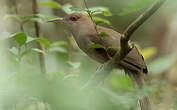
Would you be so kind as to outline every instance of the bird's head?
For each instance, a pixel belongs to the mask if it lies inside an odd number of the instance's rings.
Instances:
[[[94,24],[92,20],[90,19],[91,18],[81,13],[75,13],[67,15],[63,18],[52,19],[47,22],[63,23],[67,25],[70,29],[72,32],[78,32],[78,30],[88,30],[94,28]]]

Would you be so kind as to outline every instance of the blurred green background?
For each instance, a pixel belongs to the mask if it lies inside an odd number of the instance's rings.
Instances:
[[[149,74],[145,76],[146,84],[142,90],[133,89],[131,80],[126,76],[122,70],[114,70],[103,83],[99,86],[84,90],[80,89],[91,77],[100,66],[101,65],[91,59],[79,49],[71,34],[64,25],[58,24],[46,23],[46,20],[53,18],[66,16],[65,15],[76,11],[85,12],[85,5],[83,0],[36,0],[38,9],[38,14],[33,13],[34,8],[33,3],[35,0],[0,0],[0,109],[5,110],[137,110],[139,109],[137,101],[139,97],[145,96],[149,96],[154,110],[177,110],[177,50],[176,46],[177,42],[177,9],[177,0],[169,0],[149,19],[136,31],[132,37],[132,41],[136,44],[145,58],[149,70]],[[87,4],[91,12],[95,10],[99,12],[93,15],[95,22],[99,24],[113,29],[121,33],[125,30],[128,25],[132,22],[151,5],[158,0],[87,0]],[[39,54],[45,54],[46,69],[46,73],[41,73]],[[34,25],[35,22],[38,22],[40,26],[40,38],[35,34],[36,29]],[[41,43],[45,50],[38,49],[38,43]]]

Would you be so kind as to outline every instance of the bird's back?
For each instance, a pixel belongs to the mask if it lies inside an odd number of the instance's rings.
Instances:
[[[108,57],[113,57],[116,53],[117,52],[119,52],[120,46],[120,42],[121,34],[117,32],[112,29],[106,28],[107,27],[97,26],[97,31],[100,33],[104,32],[105,33],[109,36],[98,36],[101,37],[100,41],[101,43],[100,44],[104,46],[106,48],[105,52],[108,52],[105,54],[108,54]],[[120,65],[124,68],[134,71],[141,71],[141,70],[145,73],[149,72],[147,71],[147,67],[146,65],[143,57],[136,47],[134,46],[130,52],[128,54],[120,63]],[[131,45],[131,42],[128,43]],[[106,58],[108,59],[110,58]]]

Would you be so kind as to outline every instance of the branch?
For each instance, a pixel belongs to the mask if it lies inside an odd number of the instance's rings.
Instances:
[[[114,67],[116,67],[123,58],[131,51],[132,48],[133,47],[128,44],[129,40],[132,35],[143,23],[159,9],[166,0],[158,0],[154,5],[142,14],[131,24],[128,27],[124,32],[122,35],[121,40],[121,47],[120,52],[117,52],[115,56],[114,55],[113,59],[107,62],[104,65],[103,69],[101,69],[101,71],[95,73],[92,77],[84,87],[85,88],[89,86],[97,85],[99,83],[103,81],[104,81],[104,80],[108,74],[112,71]]]
[[[40,65],[41,71],[42,73],[46,73],[46,69],[45,56],[43,53],[40,53],[40,57],[39,55],[40,59]],[[32,4],[33,14],[38,14],[38,9],[37,0],[32,0]],[[35,28],[35,33],[37,37],[40,37],[40,32],[41,34],[40,30],[41,32],[40,28],[40,24],[38,22],[34,22]],[[43,46],[43,44],[42,46],[39,42],[39,48],[44,51],[45,50]]]
[[[128,54],[131,49],[130,44],[129,46],[128,42],[130,39],[130,38],[135,31],[149,18],[159,9],[166,0],[158,0],[155,4],[148,9],[136,19],[133,23],[129,25],[127,29],[126,29],[122,35],[121,40],[121,48],[120,53],[117,53],[114,57],[112,62],[115,62],[116,60],[117,64],[121,61],[119,60],[121,60]]]
[[[156,3],[148,9],[141,15],[131,24],[130,24],[126,30],[125,30],[123,34],[126,36],[126,40],[128,41],[133,33],[141,26],[144,22],[156,12],[166,0],[158,0],[157,3]]]
[[[150,8],[141,15],[126,29],[122,35],[120,40],[121,46],[120,52],[117,52],[115,56],[111,60],[107,62],[105,67],[99,72],[98,72],[92,76],[92,78],[82,89],[87,87],[89,86],[98,85],[99,83],[104,81],[104,80],[111,71],[118,65],[119,65],[120,61],[124,59],[126,56],[131,50],[134,46],[135,45],[129,45],[129,42],[130,38],[135,31],[151,16],[155,13],[166,0],[160,0],[157,2]],[[126,70],[134,85],[136,85],[140,88],[142,88],[144,82],[144,78],[142,78],[142,73],[140,72],[139,74],[135,74],[130,71]],[[139,103],[141,108],[141,110],[151,110],[151,105],[148,97],[143,97],[145,98],[139,99]]]

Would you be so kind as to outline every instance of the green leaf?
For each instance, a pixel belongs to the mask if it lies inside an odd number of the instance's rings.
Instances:
[[[59,47],[51,47],[49,51],[52,52],[67,53],[69,52],[65,49],[67,48]]]
[[[120,50],[120,48],[113,46],[109,46],[107,49]]]
[[[29,36],[28,35],[26,43],[28,43],[34,41],[35,41],[36,38]]]
[[[161,57],[157,59],[156,59],[149,64],[148,65],[149,72],[155,74],[160,73],[164,71],[168,70],[168,68],[170,68],[175,62],[177,58],[177,57],[176,53],[175,55],[172,55]]]
[[[109,37],[109,34],[105,32],[100,32],[101,37]]]
[[[47,6],[53,8],[61,8],[61,5],[59,3],[52,1],[48,2],[38,2],[38,5],[41,6]]]
[[[98,44],[93,44],[88,48],[90,49],[103,48],[104,48],[102,45]]]
[[[115,88],[126,89],[134,87],[133,86],[131,80],[128,76],[122,75],[115,75],[111,77],[110,80],[110,84]]]
[[[64,46],[68,46],[68,43],[65,41],[59,41],[52,43],[51,46],[52,47]]]
[[[36,22],[41,22],[42,24],[42,17],[38,14],[28,14],[30,15],[26,15],[22,17],[22,23]]]
[[[91,10],[87,10],[85,11],[89,14],[87,15],[91,15],[92,17],[92,11]]]
[[[36,38],[35,40],[44,45],[45,47],[45,48],[49,49],[50,47],[50,41],[44,38]]]
[[[70,14],[75,12],[77,11],[72,10],[72,5],[70,4],[66,4],[62,6],[62,10],[67,14]]]
[[[63,11],[68,14],[74,13],[75,12],[79,12],[80,13],[94,15],[101,14],[105,12],[105,16],[109,16],[112,15],[109,11],[109,9],[105,7],[101,7],[101,6],[94,7],[87,9],[82,8],[78,7],[74,7],[70,4],[65,4],[67,5],[62,6]]]
[[[112,16],[112,13],[109,11],[104,11],[103,14],[105,16]]]
[[[77,12],[84,14],[87,14],[86,10],[82,8],[76,7],[74,7],[70,4],[66,4],[62,6],[62,10],[67,14],[71,14]]]
[[[149,47],[147,48],[146,48],[141,51],[142,55],[144,58],[146,60],[150,58],[156,54],[157,52],[157,48],[155,47]]]
[[[80,67],[81,63],[79,62],[70,62],[69,60],[68,64],[71,66],[72,66],[73,69],[76,69]]]
[[[31,42],[36,41],[44,45],[46,49],[49,49],[50,47],[50,41],[44,38],[36,38],[29,36],[28,35],[26,43],[30,43]]]
[[[71,6],[70,8],[72,11],[76,11],[77,12],[85,10],[85,9],[78,7]]]
[[[134,12],[141,9],[146,7],[146,6],[150,5],[156,1],[158,0],[137,0],[137,1],[129,6],[129,8],[125,8],[118,14],[121,16],[123,16]]]
[[[112,24],[107,20],[99,17],[93,17],[93,19],[96,23],[97,24],[104,23],[110,25]]]
[[[25,44],[27,40],[27,37],[25,33],[17,33],[12,36],[15,40],[16,40],[19,45],[20,46],[21,46]]]
[[[21,57],[22,58],[24,56],[30,53],[41,53],[45,54],[45,52],[44,51],[37,48],[34,48],[26,50],[21,54],[20,58]]]
[[[42,18],[36,17],[32,18],[27,18],[23,20],[23,23],[27,23],[36,22],[44,23],[43,22]]]
[[[96,7],[89,8],[89,9],[93,14],[94,15],[101,14],[105,12],[108,12],[109,10],[109,9],[105,7],[98,6]]]
[[[38,22],[43,23],[45,19],[54,19],[59,17],[57,16],[51,16],[40,14],[29,14],[31,15],[27,15],[23,17],[23,23],[34,22]]]

